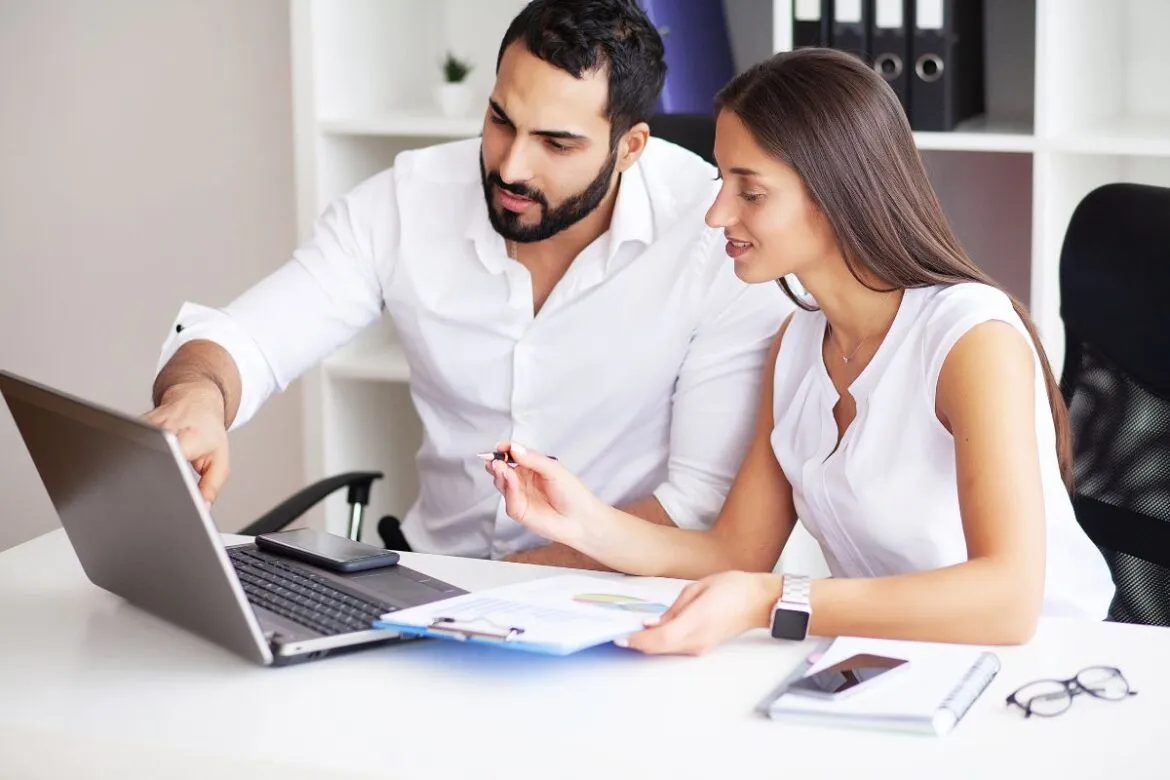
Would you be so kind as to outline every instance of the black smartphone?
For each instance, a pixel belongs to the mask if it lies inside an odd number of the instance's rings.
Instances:
[[[358,572],[397,564],[400,556],[397,552],[354,541],[339,535],[306,528],[258,535],[255,539],[256,546],[262,550],[300,560],[335,571],[346,573]]]
[[[796,694],[820,698],[835,699],[850,695],[867,688],[877,679],[884,678],[896,670],[904,668],[909,662],[904,659],[868,654],[857,654],[809,675],[800,678],[789,686],[788,691]]]

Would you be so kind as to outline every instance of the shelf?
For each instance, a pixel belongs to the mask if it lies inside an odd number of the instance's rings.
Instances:
[[[478,136],[482,130],[483,117],[449,118],[429,109],[397,111],[378,115],[322,120],[318,123],[319,131],[325,135],[348,136],[376,136],[430,138],[465,138]]]
[[[348,350],[336,354],[324,360],[324,368],[329,377],[337,379],[351,379],[386,382],[407,382],[409,378],[409,365],[401,347],[393,343],[375,346]]]
[[[452,119],[423,110],[390,113],[377,116],[333,119],[319,121],[320,133],[333,136],[401,137],[428,138],[466,138],[478,136],[482,130],[482,121],[477,118]],[[949,132],[915,132],[914,136],[920,149],[944,150],[1026,152],[1035,149],[1035,141],[1030,123],[1024,120],[987,119],[978,116]]]
[[[914,132],[914,138],[920,150],[983,151],[1002,152],[1028,152],[1036,150],[1036,142],[1031,121],[1027,119],[978,116],[958,125],[954,130],[946,132]]]
[[[1170,116],[1123,116],[1096,123],[1083,130],[1063,135],[1052,140],[1048,146],[1058,151],[1094,154],[1149,156],[1170,156]]]

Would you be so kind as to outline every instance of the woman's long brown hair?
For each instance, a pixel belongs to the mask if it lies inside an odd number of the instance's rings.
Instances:
[[[1066,407],[1038,333],[1025,307],[972,262],[962,248],[945,216],[927,175],[902,106],[888,83],[854,56],[836,50],[809,48],[776,54],[734,78],[717,96],[716,109],[733,111],[763,149],[798,172],[811,198],[830,224],[849,270],[863,285],[878,290],[868,280],[875,280],[889,290],[977,281],[1007,293],[1039,353],[1056,434],[1058,462],[1066,487],[1072,488],[1072,457]],[[784,291],[801,308],[812,310],[780,279]]]

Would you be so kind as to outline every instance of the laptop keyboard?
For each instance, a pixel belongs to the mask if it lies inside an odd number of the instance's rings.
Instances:
[[[369,630],[373,621],[383,614],[396,610],[394,606],[366,599],[338,589],[327,579],[316,574],[293,566],[281,560],[265,557],[247,548],[234,548],[227,551],[237,573],[244,591],[251,602],[323,635],[332,635]]]

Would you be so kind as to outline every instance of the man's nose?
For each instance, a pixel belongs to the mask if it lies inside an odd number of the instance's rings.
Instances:
[[[532,178],[532,172],[528,160],[526,145],[518,138],[510,145],[504,158],[499,167],[499,177],[509,184],[514,183],[526,182]]]

